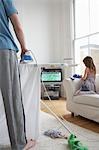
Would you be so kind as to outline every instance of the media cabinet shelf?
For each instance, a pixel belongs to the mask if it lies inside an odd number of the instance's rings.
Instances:
[[[41,98],[44,99],[49,99],[49,96],[52,100],[59,99],[61,95],[61,84],[57,84],[55,83],[53,84],[47,84],[43,85],[45,86],[45,88],[44,88],[42,84],[41,87]],[[46,88],[46,90],[44,89]]]

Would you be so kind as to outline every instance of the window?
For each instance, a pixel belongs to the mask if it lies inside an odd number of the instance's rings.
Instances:
[[[74,0],[74,14],[75,30],[74,45],[75,53],[75,63],[79,64],[78,67],[75,68],[75,72],[79,74],[80,72],[82,75],[84,67],[83,62],[82,62],[84,57],[88,55],[92,57],[96,66],[97,72],[98,75],[99,71],[99,37],[99,4],[99,0]]]

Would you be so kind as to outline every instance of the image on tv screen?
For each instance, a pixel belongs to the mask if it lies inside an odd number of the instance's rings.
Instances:
[[[62,73],[59,71],[47,71],[49,72],[43,71],[45,72],[42,72],[41,76],[41,80],[45,82],[56,82],[54,81],[58,82],[61,82],[62,78]]]

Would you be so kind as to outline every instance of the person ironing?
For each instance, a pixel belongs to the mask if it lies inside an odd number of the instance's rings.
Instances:
[[[34,141],[32,140],[27,141],[26,137],[25,128],[25,118],[24,111],[23,107],[21,94],[20,83],[17,60],[17,56],[16,53],[18,52],[18,48],[16,44],[9,28],[9,21],[11,21],[13,27],[17,38],[20,44],[21,50],[21,54],[23,54],[26,52],[27,52],[26,44],[23,31],[18,17],[18,13],[14,5],[12,0],[0,0],[0,88],[3,100],[6,118],[7,125],[8,129],[9,136],[12,150],[26,150],[34,146]]]

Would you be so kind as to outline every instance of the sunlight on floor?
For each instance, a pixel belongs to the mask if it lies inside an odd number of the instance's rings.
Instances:
[[[62,116],[66,114],[67,114],[71,113],[66,109],[66,99],[62,98],[58,100],[51,100],[53,101],[47,100],[43,100],[44,103],[48,105],[46,106],[49,106],[52,111],[55,111],[53,112],[59,116]],[[45,105],[44,107],[42,103],[41,105],[41,110],[45,112],[50,113],[50,112],[46,107],[45,109]]]

